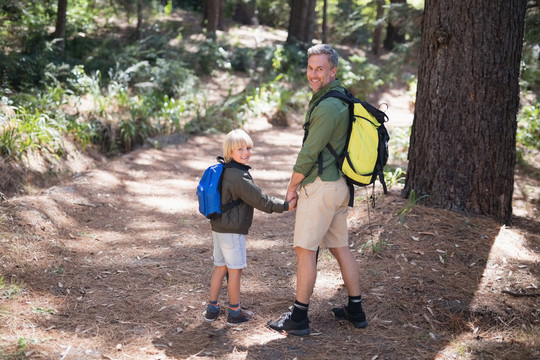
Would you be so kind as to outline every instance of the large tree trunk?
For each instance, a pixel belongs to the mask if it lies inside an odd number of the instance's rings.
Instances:
[[[429,195],[428,202],[434,205],[465,213],[490,215],[505,223],[511,222],[515,162],[516,118],[519,102],[519,78],[526,0],[479,0],[475,1],[437,0],[426,0],[422,30],[422,57],[419,69],[417,97],[408,157],[409,161],[405,186],[402,195],[407,198],[413,189],[418,195]]]
[[[313,39],[315,20],[315,10],[316,0],[291,0],[291,9],[288,32],[287,43],[292,44],[299,42],[302,43],[307,44],[311,43]]]
[[[65,52],[65,39],[66,33],[67,11],[67,0],[58,0],[57,9],[57,14],[55,31],[53,35],[55,39],[59,39],[58,42],[58,47],[61,57],[63,57]]]

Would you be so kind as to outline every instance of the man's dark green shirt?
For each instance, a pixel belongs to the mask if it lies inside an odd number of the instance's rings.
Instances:
[[[338,154],[342,154],[346,141],[346,136],[349,120],[349,112],[348,105],[341,100],[332,97],[324,99],[314,108],[314,104],[329,91],[334,90],[343,91],[340,81],[336,79],[331,83],[322,88],[313,95],[305,118],[305,122],[309,122],[309,134],[298,155],[293,170],[306,176],[301,185],[304,186],[314,181],[318,175],[322,181],[336,181],[343,175],[339,169],[335,158],[325,146],[329,143]],[[322,152],[323,173],[319,175],[318,155]]]

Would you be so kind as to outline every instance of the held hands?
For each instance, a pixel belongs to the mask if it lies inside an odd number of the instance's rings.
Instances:
[[[296,209],[297,202],[297,198],[295,198],[290,201],[289,202],[289,211],[292,211]]]
[[[294,211],[297,205],[298,193],[295,191],[289,191],[286,196],[285,200],[289,202],[289,211]]]
[[[302,181],[305,177],[305,176],[300,173],[295,172],[293,171],[290,182],[288,186],[285,201],[289,201],[289,211],[291,211],[295,209],[297,205],[297,201],[299,196],[298,191],[297,191]]]

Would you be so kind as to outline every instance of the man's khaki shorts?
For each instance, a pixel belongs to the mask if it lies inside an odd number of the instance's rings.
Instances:
[[[318,247],[323,248],[335,248],[348,246],[347,212],[350,193],[344,178],[331,182],[323,182],[318,176],[315,181],[300,189],[296,213],[295,229],[294,234],[294,246],[316,251]]]

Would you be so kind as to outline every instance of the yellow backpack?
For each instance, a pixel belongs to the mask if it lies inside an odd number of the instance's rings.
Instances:
[[[334,90],[330,91],[317,101],[313,108],[319,104],[324,98],[335,97],[349,104],[349,126],[347,134],[347,139],[343,154],[339,155],[328,143],[326,146],[336,159],[339,167],[351,189],[351,198],[348,205],[352,206],[354,199],[354,190],[353,185],[366,186],[374,183],[377,177],[383,186],[384,194],[388,194],[383,170],[388,160],[388,147],[389,135],[384,123],[388,120],[388,116],[382,111],[370,104],[355,98],[345,88],[345,93]],[[322,158],[319,153],[319,173],[322,173]],[[307,137],[309,122],[304,126],[306,133],[303,139]]]

